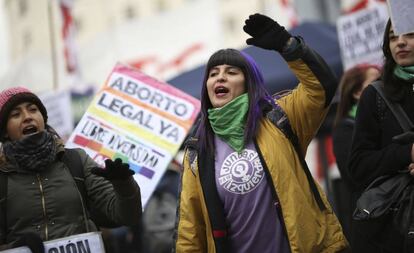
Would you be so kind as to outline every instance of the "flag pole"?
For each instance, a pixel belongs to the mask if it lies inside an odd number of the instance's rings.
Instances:
[[[57,90],[58,88],[58,69],[57,60],[56,47],[55,38],[53,12],[53,7],[51,3],[51,0],[47,0],[48,16],[49,31],[50,45],[51,54],[52,74],[53,90]]]

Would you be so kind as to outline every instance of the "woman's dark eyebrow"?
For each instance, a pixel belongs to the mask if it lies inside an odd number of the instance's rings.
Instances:
[[[26,105],[23,106],[26,108],[27,108],[31,106],[35,105],[35,103],[29,101]],[[21,109],[23,105],[23,104],[19,105],[18,105],[13,108],[12,111],[15,110],[21,110]]]
[[[242,69],[236,66],[230,65],[226,67],[225,66],[225,70],[234,69],[242,71],[240,70]],[[214,68],[213,66],[210,70],[210,72],[214,70],[218,70],[219,69],[216,65]]]
[[[240,67],[229,65],[231,66],[226,67],[226,70],[232,69],[241,70],[241,68],[238,68]]]

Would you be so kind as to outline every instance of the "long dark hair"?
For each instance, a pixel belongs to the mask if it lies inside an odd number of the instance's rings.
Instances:
[[[362,89],[363,84],[366,79],[366,76],[368,69],[373,68],[377,69],[381,71],[380,67],[376,65],[366,64],[360,64],[351,68],[344,73],[340,81],[339,86],[339,91],[340,99],[338,105],[334,123],[334,127],[344,118],[345,118],[348,113],[354,105],[358,102],[354,95],[357,92]]]
[[[388,98],[393,101],[400,101],[406,96],[407,92],[410,92],[409,85],[410,84],[405,81],[397,78],[393,73],[394,69],[397,64],[392,56],[390,48],[390,40],[389,35],[392,24],[390,18],[386,25],[383,38],[383,43],[382,48],[384,56],[384,62],[382,79],[384,82],[384,86],[385,92]]]
[[[202,151],[214,151],[214,135],[208,117],[208,109],[213,107],[208,95],[206,84],[210,70],[216,66],[225,64],[238,67],[242,70],[245,78],[245,84],[249,100],[249,106],[244,135],[246,142],[252,139],[255,134],[256,134],[259,120],[262,116],[262,108],[268,103],[270,98],[264,86],[263,76],[254,60],[249,55],[235,49],[221,49],[213,54],[210,58],[207,64],[204,75],[203,84],[201,92],[201,101],[200,124],[196,135],[198,139]]]

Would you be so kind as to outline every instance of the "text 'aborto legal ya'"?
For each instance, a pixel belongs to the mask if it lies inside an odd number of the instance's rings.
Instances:
[[[120,74],[116,74],[110,79],[109,87],[121,92],[126,97],[120,97],[112,93],[103,92],[99,98],[97,105],[112,114],[125,119],[134,124],[137,124],[145,129],[150,131],[154,134],[174,143],[179,142],[185,135],[185,129],[181,126],[173,121],[174,118],[183,121],[188,120],[192,115],[194,107],[191,103],[150,86]],[[159,114],[154,113],[154,109],[167,115],[165,118]],[[138,99],[139,103],[133,102]]]

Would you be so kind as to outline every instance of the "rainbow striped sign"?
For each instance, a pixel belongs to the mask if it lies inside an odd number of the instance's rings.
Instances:
[[[105,160],[119,158],[128,163],[136,173],[134,176],[141,188],[142,202],[144,206],[170,162],[175,155],[195,120],[200,108],[200,102],[196,99],[168,84],[155,79],[125,65],[117,64],[108,78],[103,88],[98,92],[96,96],[67,142],[66,146],[83,148],[98,164],[103,165]]]

